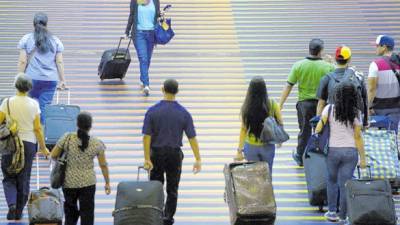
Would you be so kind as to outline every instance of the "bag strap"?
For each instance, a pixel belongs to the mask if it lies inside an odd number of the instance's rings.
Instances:
[[[271,99],[270,101],[269,99],[269,103],[271,107],[270,110],[270,115],[269,116],[275,117],[275,101]]]
[[[328,114],[326,124],[323,120],[321,116],[321,119],[323,126],[328,125],[329,125],[329,120],[332,110],[332,106],[333,108],[332,104],[330,104],[328,110]]]
[[[392,62],[388,57],[384,57],[384,60],[388,63],[391,68],[391,69],[395,75],[398,81],[400,87],[400,72],[397,71]]]
[[[66,148],[66,144],[68,144],[70,140],[72,136],[72,133],[71,133],[67,135],[66,140],[63,144],[62,149],[64,151],[59,155],[62,155],[62,153],[66,154],[65,155],[65,157],[63,158],[67,159],[69,149],[68,151],[68,145],[67,146],[67,150]]]

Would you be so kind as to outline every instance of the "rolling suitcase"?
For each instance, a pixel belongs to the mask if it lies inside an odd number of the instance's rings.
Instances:
[[[350,224],[355,225],[396,225],[397,218],[396,217],[395,207],[390,184],[388,180],[374,180],[370,177],[369,179],[351,180],[347,181],[345,185],[346,190],[347,212]],[[358,166],[358,174],[360,178],[360,170]]]
[[[158,181],[153,181],[139,182],[139,176],[140,170],[144,168],[139,166],[138,171],[137,181],[129,181],[118,183],[115,210],[113,211],[114,225],[163,225],[164,192],[162,183]]]
[[[37,190],[31,191],[28,202],[28,207],[29,221],[30,225],[45,224],[56,224],[61,225],[63,218],[63,203],[62,203],[60,190],[55,189],[51,189],[44,187]]]
[[[327,206],[327,180],[328,174],[327,169],[326,158],[323,154],[310,151],[306,150],[303,158],[304,168],[307,186],[309,202],[310,206],[317,206],[322,213],[324,206]]]
[[[265,162],[245,162],[243,163],[232,163],[228,165],[225,165],[224,171],[225,181],[225,200],[228,204],[230,213],[231,225],[273,225],[276,218],[276,203],[272,185],[271,176],[269,172],[268,164]]]
[[[56,105],[47,105],[45,108],[45,125],[44,123],[45,131],[45,138],[46,146],[51,150],[57,142],[61,136],[68,132],[72,132],[76,130],[76,126],[77,116],[80,112],[80,107],[76,105],[70,105],[70,92],[69,88],[64,90],[67,91],[67,104],[59,104],[60,88],[56,92]]]
[[[303,156],[303,161],[306,180],[308,193],[309,202],[311,206],[319,206],[319,211],[323,211],[323,207],[327,205],[327,180],[328,174],[327,170],[326,157],[322,152],[315,149],[311,149],[310,146],[313,146],[312,143],[308,143],[306,147],[305,152]],[[310,120],[310,123],[313,131],[313,135],[315,135],[315,129],[319,121],[319,117],[315,117]],[[311,137],[308,142],[312,141]]]
[[[119,41],[118,47],[115,49],[111,49],[104,51],[98,68],[98,74],[101,80],[108,79],[113,79],[117,78],[122,79],[124,78],[129,67],[131,60],[129,49],[132,40],[129,37],[129,42],[127,48],[120,48],[121,43],[123,38],[125,37],[121,37]]]

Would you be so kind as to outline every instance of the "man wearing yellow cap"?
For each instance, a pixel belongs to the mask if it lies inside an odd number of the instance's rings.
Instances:
[[[349,47],[345,46],[341,46],[336,49],[335,59],[336,61],[336,68],[333,72],[328,74],[321,79],[319,89],[318,87],[317,95],[319,99],[317,109],[317,115],[321,115],[322,111],[327,104],[334,104],[334,94],[335,88],[339,83],[344,82],[350,82],[354,84],[359,92],[360,97],[358,106],[364,116],[363,119],[363,125],[366,126],[368,125],[368,108],[367,103],[368,103],[366,86],[364,82],[363,77],[356,72],[353,68],[348,68],[351,60],[351,51]]]

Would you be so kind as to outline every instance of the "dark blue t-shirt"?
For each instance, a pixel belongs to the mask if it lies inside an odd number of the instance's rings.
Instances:
[[[177,148],[182,146],[183,131],[189,139],[195,137],[196,135],[192,117],[188,111],[176,101],[169,101],[163,100],[149,108],[145,115],[144,124],[143,123],[142,133],[146,135],[150,135],[152,137],[151,142],[151,147],[166,147]]]

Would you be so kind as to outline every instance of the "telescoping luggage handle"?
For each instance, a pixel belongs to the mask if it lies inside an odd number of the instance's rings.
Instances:
[[[368,167],[367,172],[368,170],[367,175],[369,171],[369,178],[365,179],[366,178],[361,178],[361,169],[360,165],[357,165],[358,176],[359,180],[374,180],[372,179],[372,175],[371,166],[369,165],[367,165],[367,169]]]
[[[140,181],[140,171],[143,170],[147,171],[147,176],[149,181],[150,179],[150,172],[143,167],[145,166],[139,166],[138,168],[137,177],[137,181]]]
[[[123,39],[124,39],[126,38],[121,36],[119,42],[116,53],[114,54],[113,59],[114,60],[116,56],[119,52],[120,46]],[[128,54],[129,49],[132,39],[130,36],[129,39],[128,45],[125,52],[125,57],[126,59],[126,55]]]
[[[63,88],[65,89],[59,88],[57,88],[56,93],[56,104],[59,104],[59,96],[61,91],[66,91],[67,93],[67,105],[70,105],[70,89],[68,88]]]

